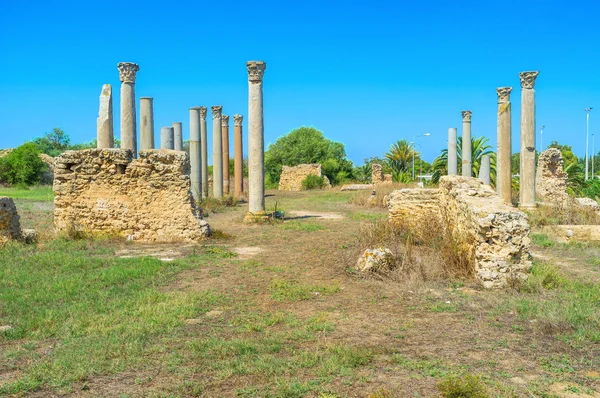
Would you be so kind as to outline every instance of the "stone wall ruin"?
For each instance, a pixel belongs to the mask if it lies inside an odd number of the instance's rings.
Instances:
[[[308,175],[314,175],[322,177],[321,164],[301,164],[296,166],[283,166],[278,189],[282,191],[300,191],[303,189],[302,182]],[[330,187],[330,183],[327,177],[323,175],[325,182],[325,187]]]
[[[196,242],[209,235],[209,226],[201,217],[199,210],[195,205],[190,191],[189,158],[185,152],[169,150],[150,150],[140,151],[138,159],[133,159],[132,149],[89,149],[78,151],[68,151],[56,158],[55,165],[54,193],[55,199],[54,223],[57,230],[67,232],[74,231],[93,235],[102,234],[123,237],[132,240],[164,242],[177,241]]]
[[[418,231],[419,223],[430,218],[437,218],[445,234],[459,243],[465,254],[474,258],[474,275],[488,288],[506,286],[510,279],[525,279],[531,267],[529,248],[530,242],[529,234],[530,230],[526,215],[519,210],[505,204],[490,187],[485,185],[478,178],[453,176],[443,176],[440,181],[440,189],[405,189],[392,192],[388,200],[389,219],[392,225],[403,225],[414,231]]]
[[[21,239],[22,235],[20,220],[15,204],[12,198],[8,197],[0,197],[0,246],[10,240],[14,240]]]
[[[563,159],[560,150],[556,148],[550,148],[540,153],[536,173],[536,192],[539,199],[550,204],[561,204],[570,200],[567,191],[567,184],[568,176],[563,167]]]

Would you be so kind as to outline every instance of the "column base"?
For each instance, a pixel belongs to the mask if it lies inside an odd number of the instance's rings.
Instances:
[[[249,212],[244,216],[243,222],[248,224],[268,222],[278,220],[283,220],[283,213],[278,211],[272,212],[260,211],[258,212]]]
[[[536,208],[538,206],[535,204],[519,204],[518,207],[521,210],[532,210]]]

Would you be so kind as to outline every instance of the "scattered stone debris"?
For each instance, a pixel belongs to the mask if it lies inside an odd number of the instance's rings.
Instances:
[[[342,191],[349,191],[368,190],[372,190],[373,188],[373,184],[345,184],[339,189]]]
[[[395,265],[395,259],[393,253],[388,248],[375,248],[371,249],[368,249],[362,254],[357,263],[357,269],[362,272],[384,272],[393,269]]]

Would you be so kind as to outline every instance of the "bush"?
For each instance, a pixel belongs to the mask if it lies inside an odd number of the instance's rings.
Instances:
[[[448,398],[487,398],[488,396],[485,386],[479,377],[467,374],[461,377],[455,376],[450,376],[438,383],[438,388],[442,396]]]
[[[0,182],[13,185],[30,186],[40,181],[42,174],[46,169],[46,165],[39,156],[40,152],[36,144],[30,142],[22,145],[0,159]]]
[[[303,180],[302,181],[302,186],[303,190],[305,190],[322,189],[325,183],[324,182],[324,178],[320,176],[310,174]]]

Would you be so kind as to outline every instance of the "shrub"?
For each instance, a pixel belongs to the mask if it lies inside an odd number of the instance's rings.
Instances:
[[[47,166],[39,156],[40,152],[36,144],[30,142],[22,145],[0,159],[0,182],[7,183],[13,185],[21,185],[30,186],[40,181],[43,172]]]
[[[450,376],[439,382],[437,386],[442,396],[448,398],[487,398],[488,396],[485,386],[480,378],[472,375],[467,374],[461,377],[457,376]]]
[[[310,174],[303,180],[302,181],[302,187],[304,190],[321,189],[323,188],[324,184],[324,178],[320,176]]]

